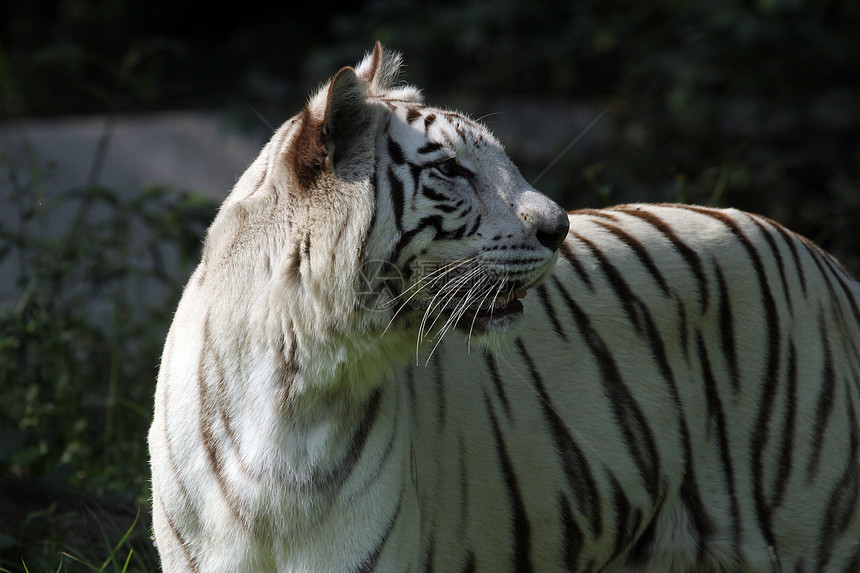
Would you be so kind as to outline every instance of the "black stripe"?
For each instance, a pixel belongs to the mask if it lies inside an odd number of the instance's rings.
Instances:
[[[661,376],[669,388],[678,418],[685,471],[681,489],[681,496],[699,536],[699,558],[701,558],[707,544],[708,538],[714,533],[714,526],[701,501],[691,445],[689,428],[685,411],[669,361],[664,344],[653,317],[643,302],[629,291],[629,287],[622,281],[628,294],[639,309],[644,321],[645,333],[651,349],[652,357],[657,364]]]
[[[600,218],[615,222],[619,221],[619,217],[607,210],[599,209],[584,208],[582,209],[577,209],[569,212],[568,215],[581,215]]]
[[[429,141],[421,147],[417,149],[417,154],[428,154],[437,151],[443,147],[443,144],[433,141]],[[429,119],[431,124],[434,118],[436,117],[432,115],[425,118],[425,125]]]
[[[637,332],[641,333],[642,327],[639,313],[637,311],[637,305],[634,305],[634,298],[633,294],[627,285],[618,269],[608,260],[600,248],[592,241],[574,232],[569,234],[586,245],[594,257],[598,262],[602,271],[614,293],[618,301],[622,306],[625,313]]]
[[[435,553],[435,537],[431,531],[428,543],[428,547],[427,552],[424,559],[424,568],[423,573],[433,573],[434,569],[433,564]]]
[[[834,403],[836,380],[836,376],[832,353],[828,336],[827,321],[823,310],[819,308],[819,336],[822,342],[824,355],[821,376],[821,388],[815,412],[815,422],[812,445],[812,455],[808,461],[806,469],[808,483],[814,479],[819,469],[822,446],[825,431],[830,418]]]
[[[829,254],[818,249],[822,257],[832,273],[832,275],[839,285],[851,308],[855,323],[860,327],[860,308],[858,308],[858,302],[851,292],[851,288],[846,280],[846,274],[844,270]],[[853,280],[849,279],[852,284],[856,284]]]
[[[375,570],[382,552],[389,538],[395,524],[399,517],[402,506],[404,493],[402,490],[398,504],[388,522],[385,529],[376,546],[354,571],[357,573],[370,573]]]
[[[403,184],[394,172],[390,165],[387,171],[387,178],[389,185],[389,193],[392,201],[392,205],[394,212],[395,223],[398,231],[403,232],[403,217],[405,197],[404,188]]]
[[[414,418],[417,414],[417,406],[416,397],[414,365],[411,362],[406,369],[406,373],[407,388],[412,415]]]
[[[439,238],[450,240],[457,240],[462,238],[466,234],[467,225],[465,224],[451,231],[447,231],[442,233]]]
[[[389,155],[393,163],[397,165],[400,165],[406,162],[405,155],[402,148],[393,138],[389,136],[387,140],[387,146]]]
[[[671,295],[669,287],[650,254],[641,242],[621,228],[606,222],[597,220],[593,222],[602,227],[608,231],[614,236],[623,242],[629,247],[652,276],[662,292],[666,297]]]
[[[798,382],[797,353],[794,343],[790,340],[788,349],[785,396],[787,402],[785,415],[779,435],[783,438],[779,453],[777,468],[774,478],[772,503],[775,508],[782,504],[794,464],[792,462],[793,456],[797,406],[797,388]]]
[[[566,495],[559,493],[559,500],[561,523],[561,530],[563,557],[565,567],[569,571],[579,571],[577,564],[584,544],[584,536],[576,523],[572,513],[569,501]]]
[[[797,248],[797,240],[794,235],[782,226],[775,222],[770,221],[773,226],[781,236],[784,242],[789,248],[793,258],[796,272],[794,273],[799,279],[804,297],[807,297],[807,289],[805,273],[799,255]]]
[[[294,282],[301,282],[301,249],[302,245],[300,241],[296,241],[290,262],[287,268],[287,274]]]
[[[432,113],[425,117],[424,121],[425,135],[430,126],[435,122],[436,118],[436,115]]]
[[[395,417],[387,443],[382,453],[379,457],[375,468],[363,478],[361,485],[354,490],[350,496],[351,500],[357,499],[365,494],[374,483],[378,480],[389,460],[395,444],[396,438],[400,433],[399,425],[400,423],[400,409],[395,410]]]
[[[830,306],[838,314],[840,319],[847,323],[848,319],[842,313],[842,307],[839,303],[831,278],[837,280],[848,302],[854,316],[854,323],[860,328],[860,315],[858,311],[857,301],[851,292],[850,287],[842,278],[844,271],[829,256],[812,243],[803,237],[799,237],[800,242],[806,247],[808,253],[818,269],[827,286],[829,298],[834,303]],[[856,353],[860,355],[860,349],[856,345],[856,341],[852,339],[847,339]],[[824,264],[828,265],[829,272],[824,268]]]
[[[680,490],[680,496],[685,506],[698,536],[697,566],[701,566],[703,558],[707,549],[709,538],[713,535],[714,531],[712,520],[706,511],[701,499],[695,477],[692,471],[686,471]]]
[[[741,549],[742,527],[735,481],[735,476],[731,454],[724,408],[721,401],[702,333],[697,331],[696,340],[704,387],[709,419],[713,418],[716,424],[716,432],[721,466],[729,499],[733,533],[733,548]]]
[[[735,221],[724,212],[691,206],[682,206],[682,208],[710,217],[722,223],[730,231],[746,250],[756,273],[764,314],[764,322],[767,329],[767,356],[765,360],[766,365],[756,423],[751,444],[753,461],[753,492],[759,526],[768,544],[772,546],[776,545],[771,522],[772,507],[766,498],[764,490],[764,466],[762,458],[765,450],[770,419],[772,413],[780,363],[780,323],[775,300],[772,293],[760,254],[751,241]]]
[[[498,371],[498,367],[495,355],[489,351],[484,354],[486,364],[497,396],[501,402],[505,414],[509,421],[511,420],[511,410],[509,402],[507,398],[501,378]]]
[[[446,417],[446,402],[445,381],[443,367],[444,362],[443,355],[443,348],[440,346],[435,349],[433,354],[433,358],[435,365],[435,374],[436,396],[438,408],[437,421],[441,429],[445,425]]]
[[[592,292],[594,289],[590,277],[580,264],[575,254],[569,244],[566,241],[560,245],[559,250],[562,257],[570,263],[576,273]],[[557,280],[555,276],[552,278]]]
[[[466,560],[462,569],[463,573],[473,573],[476,571],[475,556],[471,550],[467,550]]]
[[[718,310],[719,314],[720,338],[721,347],[729,372],[729,381],[734,392],[737,393],[740,389],[740,375],[735,344],[734,323],[734,316],[731,299],[728,293],[727,285],[721,267],[717,264],[713,264],[717,278],[719,301]]]
[[[625,443],[641,474],[646,489],[653,500],[657,501],[659,485],[659,457],[654,439],[643,414],[623,380],[610,350],[594,329],[588,316],[574,301],[559,282],[559,291],[572,314],[580,334],[598,365],[606,395],[613,410],[614,416],[625,438]]]
[[[617,479],[611,473],[609,477],[612,494],[613,505],[615,512],[615,516],[614,547],[612,553],[613,557],[621,555],[623,551],[631,542],[631,536],[635,533],[635,529],[631,529],[631,518],[635,518],[634,514],[634,510]],[[634,527],[638,528],[638,524]],[[641,520],[641,513],[639,517]]]
[[[666,237],[685,261],[693,273],[698,283],[701,295],[700,300],[700,307],[702,311],[707,307],[709,296],[708,285],[701,261],[697,253],[682,240],[661,217],[652,212],[627,206],[621,206],[614,209],[638,218],[649,224]]]
[[[422,185],[420,189],[422,194],[432,200],[437,201],[445,202],[447,203],[451,201],[451,199],[445,195],[438,192],[430,186],[426,185]],[[455,208],[457,207],[453,207],[452,210]]]
[[[678,330],[680,334],[681,340],[680,342],[684,360],[689,360],[690,349],[689,334],[689,328],[686,308],[684,304],[681,300],[676,299],[678,314]]]
[[[458,458],[458,468],[460,484],[460,522],[458,530],[458,534],[462,539],[466,539],[466,533],[469,510],[469,499],[468,490],[469,478],[465,443],[461,432],[458,436],[458,448],[457,452]]]
[[[393,264],[398,260],[403,250],[414,237],[426,229],[431,228],[435,231],[433,238],[437,237],[443,232],[442,225],[442,217],[437,215],[422,218],[416,228],[403,232],[397,244],[391,254],[390,262]]]
[[[843,573],[857,573],[857,571],[860,571],[860,545],[858,545],[858,548],[852,556],[847,566],[843,569]]]
[[[828,570],[827,565],[831,557],[833,548],[839,538],[846,530],[855,516],[855,512],[858,505],[858,495],[860,495],[860,474],[857,469],[860,462],[858,458],[858,431],[857,420],[850,393],[846,386],[844,403],[848,404],[846,414],[850,423],[850,451],[845,469],[838,483],[833,486],[824,518],[819,545],[817,552],[817,562],[816,572],[823,572]],[[852,538],[848,542],[856,542]]]
[[[683,408],[662,339],[650,312],[642,300],[635,295],[621,273],[605,256],[596,244],[585,238],[576,236],[586,244],[600,263],[601,268],[637,330],[643,333],[648,341],[652,357],[657,364],[662,378],[669,387],[678,417],[684,454],[686,481],[694,488],[696,483],[687,423],[684,415]],[[653,497],[657,491],[657,478],[654,474],[651,492]],[[708,523],[700,522],[696,524],[705,528],[704,535],[710,526]],[[654,449],[652,460],[657,460],[656,449]],[[647,431],[643,417],[641,426]],[[642,416],[637,407],[637,415]]]
[[[773,257],[777,264],[779,277],[782,283],[784,294],[789,310],[793,310],[793,305],[786,274],[783,259],[772,234],[766,226],[758,220],[758,217],[746,214],[751,220],[760,230],[763,236],[770,247]]]
[[[656,537],[657,519],[653,518],[649,525],[645,528],[628,553],[627,558],[627,562],[635,567],[639,567],[640,569],[644,569],[651,559],[655,547]],[[660,515],[659,509],[654,513]]]
[[[377,388],[368,399],[365,406],[365,413],[354,434],[346,453],[333,469],[325,472],[316,467],[306,487],[313,488],[325,487],[334,490],[340,488],[350,475],[362,454],[370,433],[376,422],[379,413],[382,395],[382,391]]]
[[[407,164],[409,168],[409,173],[412,179],[412,188],[417,189],[419,185],[420,179],[421,174],[425,167],[411,162],[408,162]]]
[[[513,541],[513,563],[515,571],[527,573],[533,570],[531,559],[531,528],[515,474],[506,449],[505,444],[489,399],[485,394],[484,399],[486,410],[490,421],[500,468],[505,485],[507,496],[510,506]]]
[[[537,287],[536,292],[544,307],[545,313],[552,323],[554,332],[566,342],[568,341],[567,335],[559,321],[555,310],[549,298],[547,291],[546,282]]]
[[[466,236],[473,236],[477,231],[479,227],[482,220],[482,217],[480,213],[478,213],[475,218],[474,222],[471,228],[466,232]],[[460,216],[465,216],[472,208],[469,205],[463,212]]]
[[[311,241],[310,232],[307,232],[304,236],[302,243],[302,251],[301,253],[308,266],[307,268],[311,268],[310,265],[310,261]]]
[[[564,422],[555,409],[531,357],[520,339],[516,339],[516,346],[530,373],[532,381],[539,396],[544,417],[550,428],[568,485],[575,497],[578,509],[583,513],[594,536],[599,536],[602,531],[602,521],[599,492],[587,458],[571,435]]]
[[[411,107],[407,109],[406,119],[408,123],[412,123],[421,117],[421,113],[416,107]]]

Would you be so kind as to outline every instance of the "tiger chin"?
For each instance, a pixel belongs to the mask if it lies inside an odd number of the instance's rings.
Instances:
[[[164,572],[656,572],[859,571],[860,562],[860,287],[835,260],[809,241],[756,214],[683,205],[627,205],[568,213],[525,182],[489,129],[461,114],[424,104],[419,90],[397,81],[400,57],[378,45],[356,68],[343,68],[274,134],[222,205],[207,234],[200,263],[185,288],[165,343],[149,435],[154,533]]]

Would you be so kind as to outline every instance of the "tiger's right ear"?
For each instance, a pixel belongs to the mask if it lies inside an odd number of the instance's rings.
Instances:
[[[357,180],[369,177],[372,172],[375,154],[376,127],[380,108],[368,102],[367,83],[358,77],[352,68],[344,67],[333,77],[326,90],[324,107],[319,105],[322,92],[310,102],[301,115],[302,126],[297,138],[291,163],[298,182],[305,189],[312,187],[318,177],[327,172],[345,180]]]

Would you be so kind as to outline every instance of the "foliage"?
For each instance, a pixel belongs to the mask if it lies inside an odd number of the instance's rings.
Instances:
[[[31,547],[35,536],[54,550],[62,545],[62,536],[76,528],[57,528],[62,521],[88,520],[83,508],[94,506],[111,515],[127,513],[129,507],[146,503],[147,487],[145,436],[148,425],[157,361],[175,301],[193,263],[197,259],[202,232],[214,215],[214,204],[198,195],[152,188],[131,199],[121,199],[117,193],[95,186],[47,196],[41,183],[45,169],[35,163],[24,173],[21,165],[2,165],[10,193],[1,209],[17,213],[17,221],[0,229],[0,263],[17,277],[16,290],[0,309],[0,463],[7,473],[0,485],[0,557]],[[146,535],[145,524],[137,534]]]

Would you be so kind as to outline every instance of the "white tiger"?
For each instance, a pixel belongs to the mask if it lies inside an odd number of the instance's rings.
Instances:
[[[860,434],[860,288],[826,253],[767,219],[737,211],[666,205],[635,205],[569,214],[527,185],[487,128],[456,113],[424,106],[416,89],[395,84],[400,57],[378,46],[356,69],[344,68],[314,96],[303,111],[279,129],[227,198],[208,233],[201,263],[186,287],[165,345],[150,432],[154,529],[164,571],[280,571],[489,571],[860,571]]]

